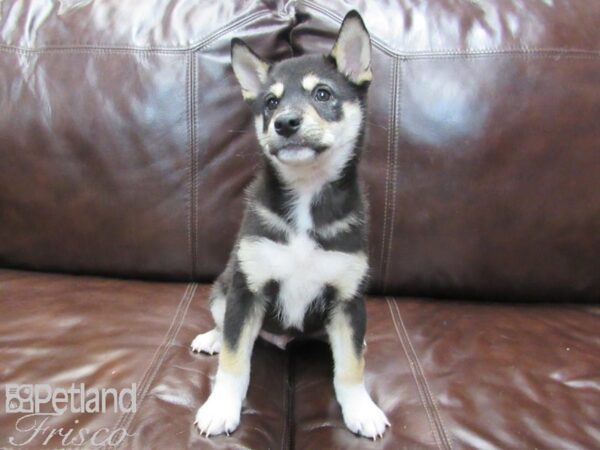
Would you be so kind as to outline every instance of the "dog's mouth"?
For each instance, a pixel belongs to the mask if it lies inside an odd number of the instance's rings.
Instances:
[[[278,159],[281,163],[289,165],[302,165],[307,164],[317,159],[318,155],[325,151],[327,147],[321,146],[311,147],[300,145],[287,145],[287,146],[272,149],[270,153]]]

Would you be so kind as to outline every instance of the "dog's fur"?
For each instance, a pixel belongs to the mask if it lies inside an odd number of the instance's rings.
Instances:
[[[283,346],[290,337],[325,329],[334,357],[334,387],[346,425],[352,432],[374,439],[384,433],[388,420],[366,392],[363,377],[364,364],[363,347],[366,319],[363,295],[368,270],[367,253],[367,212],[357,173],[364,136],[366,92],[372,77],[370,37],[358,13],[352,11],[345,18],[330,55],[307,55],[269,64],[262,60],[241,39],[232,40],[232,65],[244,98],[254,112],[256,131],[262,151],[262,168],[248,190],[247,207],[238,237],[226,268],[213,286],[209,304],[217,327],[194,338],[191,349],[212,354],[220,351],[219,366],[213,391],[196,416],[196,426],[207,436],[232,432],[239,423],[242,404],[248,387],[252,346],[259,334],[273,338]]]

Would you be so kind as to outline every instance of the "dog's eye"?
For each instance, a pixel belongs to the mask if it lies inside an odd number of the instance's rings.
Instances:
[[[275,110],[277,107],[279,103],[279,101],[276,97],[272,96],[269,96],[265,101],[265,105],[267,109],[271,110]]]
[[[317,89],[316,90],[314,96],[317,101],[325,102],[329,100],[331,97],[331,92],[327,89],[322,87]]]

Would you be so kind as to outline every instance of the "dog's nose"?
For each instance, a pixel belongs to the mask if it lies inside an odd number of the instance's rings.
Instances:
[[[282,114],[275,120],[274,125],[276,131],[280,136],[288,137],[292,135],[297,132],[300,127],[302,120],[300,116],[296,114],[291,113],[289,114]]]

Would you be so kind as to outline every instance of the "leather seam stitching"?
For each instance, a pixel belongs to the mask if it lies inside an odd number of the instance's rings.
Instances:
[[[405,324],[402,318],[397,302],[393,302],[394,306],[397,312],[398,317],[406,338],[408,344],[414,357],[415,362],[424,382],[425,388],[425,392],[429,399],[430,403],[433,407],[435,412],[435,417],[441,428],[441,435],[444,439],[446,446],[451,450],[453,450],[452,442],[445,426],[434,396],[431,391],[428,381],[417,354],[412,343]]]
[[[384,269],[384,262],[386,258],[386,248],[385,241],[387,233],[388,210],[389,202],[388,195],[389,193],[390,155],[392,151],[392,137],[395,127],[395,119],[394,115],[396,96],[397,92],[396,73],[398,60],[393,60],[390,69],[390,81],[389,90],[391,91],[390,102],[388,109],[388,113],[389,121],[387,141],[386,162],[386,173],[384,195],[383,220],[381,238],[381,244],[379,268],[381,278],[380,287],[383,292],[385,288]]]
[[[435,413],[434,418],[438,427],[438,431],[443,443],[448,450],[453,450],[452,440],[448,432],[441,415],[435,398],[433,395],[428,381],[415,349],[410,338],[410,336],[400,312],[397,302],[393,302],[401,326],[412,354],[413,354],[415,363],[424,383],[425,393],[431,406],[433,407]]]
[[[459,49],[420,50],[410,51],[401,51],[391,46],[378,37],[371,34],[371,38],[374,46],[390,56],[408,59],[423,57],[448,56],[489,55],[520,53],[528,54],[547,53],[566,53],[575,56],[580,55],[584,57],[587,56],[596,59],[600,59],[600,50],[572,48],[533,48],[525,47],[503,48],[468,48],[463,50]],[[309,0],[303,0],[298,3],[323,14],[339,24],[341,24],[343,18],[330,10]]]
[[[173,325],[173,322],[179,311],[181,307],[182,301],[186,298],[189,293],[190,288],[191,284],[188,283],[184,292],[176,308],[172,319],[166,334],[161,343],[157,348],[154,353],[151,360],[142,377],[140,381],[139,386],[141,390],[146,386],[149,374],[156,363],[158,356],[163,345]],[[117,423],[116,427],[121,427],[123,423],[126,419],[129,413],[123,413]]]
[[[241,15],[233,19],[224,25],[193,44],[188,46],[176,47],[146,47],[124,46],[98,45],[45,46],[36,48],[34,47],[24,47],[2,44],[0,44],[0,51],[16,53],[121,53],[127,54],[142,53],[178,54],[197,51],[209,46],[212,42],[233,31],[271,14],[271,10],[262,10],[248,16]]]
[[[168,352],[180,330],[192,300],[195,294],[197,287],[197,283],[188,283],[175,311],[169,327],[161,343],[155,352],[150,363],[140,381],[138,389],[137,410],[134,412],[129,412],[122,414],[115,428],[124,428],[127,433],[136,414],[139,410],[149,391],[151,386],[164,362]],[[122,445],[125,440],[120,443]]]
[[[166,339],[164,337],[163,340],[157,348],[153,354],[152,358],[141,379],[139,384],[140,388],[144,388],[147,382],[148,375],[155,363],[160,352],[161,347]],[[184,292],[176,308],[172,319],[166,334],[165,336],[169,335],[169,331],[173,325],[173,321],[175,317],[176,317],[181,306],[182,300],[185,299],[189,292],[191,284],[188,283]],[[121,427],[129,413],[123,413],[117,423],[116,427]]]
[[[472,52],[436,54],[400,55],[389,55],[406,61],[412,60],[441,59],[473,59],[489,57],[519,57],[541,59],[551,59],[555,60],[562,59],[600,60],[600,52],[597,54],[588,54],[566,50],[558,49],[548,49],[550,50],[530,51],[525,50],[517,51],[511,51],[481,52],[483,53]]]
[[[188,53],[186,60],[186,103],[187,133],[189,157],[188,163],[189,181],[188,192],[190,196],[190,200],[187,206],[186,211],[188,215],[188,228],[187,232],[188,236],[188,249],[190,253],[190,278],[193,279],[194,275],[194,264],[192,232],[192,201],[193,175],[192,136],[191,111],[192,107],[191,84],[192,75],[191,74],[191,57]]]
[[[198,170],[197,151],[197,144],[196,115],[197,111],[196,104],[196,79],[197,75],[196,68],[196,62],[194,54],[190,54],[191,74],[191,101],[190,106],[191,122],[192,126],[191,131],[191,162],[192,172],[190,200],[190,204],[192,218],[191,219],[192,247],[191,251],[192,255],[192,280],[196,275],[197,268],[198,244],[197,228],[198,216],[198,209],[197,200],[198,196],[197,187]]]
[[[385,269],[382,275],[383,278],[384,288],[387,288],[388,282],[388,277],[391,261],[393,237],[395,222],[396,199],[397,191],[397,175],[398,153],[398,149],[400,122],[402,117],[402,99],[403,91],[402,86],[403,80],[401,63],[397,61],[396,68],[396,72],[395,83],[397,87],[394,115],[393,153],[392,176],[392,191],[390,205],[391,203],[390,223],[388,231],[389,235],[387,247],[387,256],[385,264]]]
[[[293,372],[290,369],[292,362],[292,356],[286,351],[285,355],[286,359],[285,367],[286,373],[285,380],[286,380],[283,391],[284,395],[283,402],[284,414],[283,427],[281,441],[281,450],[289,450],[292,448],[291,444],[293,436],[292,428],[293,420],[293,394],[294,396],[292,381]]]
[[[391,318],[398,338],[404,352],[409,362],[411,372],[416,385],[421,403],[425,411],[428,422],[429,422],[432,435],[438,449],[442,448],[440,436],[434,422],[433,413],[430,405],[424,392],[424,388],[416,368],[415,363],[408,349],[405,339],[399,329],[391,303],[390,297],[386,297],[386,301],[391,314]]]
[[[288,422],[289,418],[288,407],[288,397],[289,395],[287,383],[283,390],[283,409],[285,417],[283,419],[283,424],[280,445],[281,450],[285,450],[284,446],[286,437]],[[289,373],[287,373],[285,378],[289,378]]]

